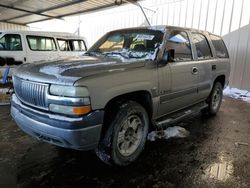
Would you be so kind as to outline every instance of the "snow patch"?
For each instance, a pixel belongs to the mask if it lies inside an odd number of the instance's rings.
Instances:
[[[188,131],[184,128],[179,126],[175,126],[173,127],[169,127],[162,132],[164,133],[157,131],[153,131],[148,134],[147,139],[151,141],[155,141],[157,139],[161,139],[178,138],[184,138],[189,136],[189,131]]]
[[[117,58],[123,62],[123,63],[127,63],[136,62],[142,60],[154,60],[156,57],[156,53],[157,55],[158,50],[161,46],[161,44],[158,45],[158,47],[156,43],[155,48],[156,49],[149,51],[135,51],[127,49],[118,50],[110,52],[103,52],[103,54],[100,54],[101,57],[104,54],[104,55],[110,57]]]
[[[250,91],[246,90],[239,90],[241,89],[227,87],[227,88],[224,89],[223,93],[224,95],[235,99],[239,99],[244,101],[250,103]]]

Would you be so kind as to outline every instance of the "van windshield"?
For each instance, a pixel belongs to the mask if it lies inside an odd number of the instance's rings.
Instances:
[[[154,60],[159,47],[162,42],[163,38],[163,32],[154,30],[149,30],[143,29],[145,30],[118,31],[112,32],[108,34],[98,41],[86,54],[89,55],[96,55],[112,57],[121,59],[125,61],[133,59],[150,60]]]

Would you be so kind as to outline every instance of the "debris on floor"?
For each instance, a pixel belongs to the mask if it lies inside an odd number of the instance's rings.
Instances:
[[[10,95],[6,93],[9,91],[9,88],[0,88],[0,106],[5,105],[11,104],[10,103]]]
[[[228,87],[224,89],[223,94],[226,96],[236,99],[240,99],[249,103],[250,103],[250,91],[246,90],[242,90],[235,88]]]
[[[235,142],[235,146],[237,147],[242,146],[249,146],[249,144],[244,142]]]
[[[184,138],[188,136],[189,136],[189,131],[188,131],[184,128],[179,126],[175,126],[173,127],[169,127],[166,129],[162,131],[153,131],[148,134],[148,140],[153,141],[155,141],[157,139],[161,139],[178,138]]]

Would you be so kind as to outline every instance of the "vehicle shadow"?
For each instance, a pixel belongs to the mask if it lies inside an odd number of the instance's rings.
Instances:
[[[86,152],[76,151],[55,147],[44,143],[40,143],[25,153],[18,163],[17,176],[17,182],[19,187],[107,187],[150,187],[154,186],[161,187],[174,187],[178,185],[198,170],[203,162],[200,158],[200,149],[204,141],[208,139],[213,127],[213,118],[208,118],[199,114],[179,124],[184,127],[190,132],[190,136],[186,138],[174,138],[167,140],[158,140],[154,142],[147,142],[145,149],[139,159],[134,163],[127,167],[119,167],[109,166],[103,163],[97,158],[93,152]]]

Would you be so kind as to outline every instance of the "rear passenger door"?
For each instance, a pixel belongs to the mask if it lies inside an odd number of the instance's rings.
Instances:
[[[158,69],[159,73],[160,91],[161,97],[160,95],[159,116],[169,113],[173,112],[191,105],[197,102],[197,84],[199,78],[197,72],[197,62],[193,61],[193,57],[192,46],[190,42],[189,35],[185,30],[173,30],[169,33],[166,45],[166,50],[170,50],[174,51],[174,59],[165,66]],[[170,82],[170,91],[167,87],[169,82]],[[168,76],[164,75],[167,74]],[[171,79],[169,80],[165,79]]]
[[[213,85],[212,74],[212,68],[215,63],[216,63],[216,59],[213,57],[211,48],[210,47],[209,42],[205,33],[193,32],[192,33],[192,42],[194,46],[194,52],[195,60],[197,68],[198,83],[197,88],[198,86],[198,100],[203,100],[207,98],[208,97]]]
[[[27,61],[29,62],[44,61],[48,61],[55,60],[59,58],[59,55],[57,47],[55,41],[56,40],[52,37],[43,36],[27,35],[26,38],[28,47],[27,52]]]

